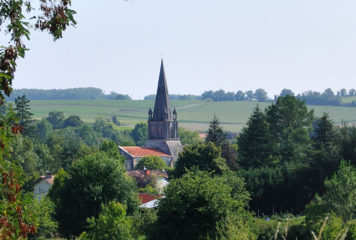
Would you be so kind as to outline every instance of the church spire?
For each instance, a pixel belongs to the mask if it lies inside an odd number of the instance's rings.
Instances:
[[[159,79],[154,109],[153,118],[154,121],[172,121],[170,105],[169,99],[169,95],[167,86],[166,79],[163,62],[163,58],[161,61],[161,65]]]

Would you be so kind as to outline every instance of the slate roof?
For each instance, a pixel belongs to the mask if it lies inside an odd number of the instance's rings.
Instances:
[[[171,156],[167,154],[156,149],[150,148],[141,147],[133,146],[120,146],[120,150],[121,149],[133,157],[141,157],[150,156],[167,157],[171,157]]]
[[[163,62],[162,58],[161,65],[159,79],[154,109],[153,118],[154,121],[172,121],[171,111],[170,106],[168,89],[166,79]]]

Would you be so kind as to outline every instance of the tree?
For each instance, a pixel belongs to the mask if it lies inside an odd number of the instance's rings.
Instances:
[[[344,88],[343,87],[340,91],[340,96],[342,97],[346,97],[348,94],[346,89]]]
[[[145,146],[147,138],[148,138],[148,128],[147,123],[140,123],[136,124],[134,129],[132,130],[131,135],[134,140],[136,144],[136,145],[141,146]]]
[[[243,101],[246,100],[246,94],[240,90],[235,94],[235,100],[239,101]]]
[[[84,124],[76,131],[82,140],[89,146],[93,146],[97,145],[98,141],[99,141],[98,138],[97,134],[94,130],[92,126],[88,124]]]
[[[238,138],[238,161],[241,167],[248,169],[249,168],[257,168],[269,166],[275,166],[278,162],[278,156],[276,153],[276,146],[273,142],[269,127],[265,114],[257,106],[247,122],[247,126],[243,128]]]
[[[307,208],[307,217],[311,214],[315,214],[317,212],[319,216],[313,216],[315,217],[324,218],[324,216],[333,212],[338,216],[342,218],[344,222],[354,219],[356,215],[356,169],[348,163],[344,161],[342,161],[339,169],[330,179],[326,179],[324,183],[326,190],[325,194],[321,197],[317,195],[315,201],[310,204]]]
[[[83,125],[83,121],[81,120],[79,116],[73,115],[65,119],[63,123],[63,127],[79,127],[79,126]]]
[[[350,89],[349,92],[349,96],[356,96],[356,90],[354,89]]]
[[[36,133],[37,137],[38,140],[44,142],[47,140],[53,129],[53,126],[45,119],[40,120],[42,121],[37,121],[35,124]]]
[[[305,164],[293,162],[289,163],[280,164],[274,167],[265,167],[245,169],[239,169],[238,176],[243,177],[246,182],[246,187],[251,196],[251,200],[249,206],[251,210],[255,211],[256,214],[261,214],[272,215],[277,212],[287,212],[295,214],[299,214],[303,211],[305,206],[314,197],[315,193],[314,191],[311,195],[306,186],[310,185],[311,172],[309,166]]]
[[[25,95],[21,95],[23,96],[18,96],[15,100],[15,106],[16,106],[14,110],[17,111],[16,117],[17,116],[19,120],[19,123],[21,126],[26,128],[32,121],[32,117],[30,116],[34,115],[30,112],[30,108],[31,110],[29,103],[31,101],[27,99]]]
[[[209,128],[205,141],[207,142],[211,142],[218,146],[221,146],[224,142],[226,139],[226,134],[223,130],[223,129],[220,125],[220,123],[218,119],[214,113],[214,116],[211,122],[210,123]]]
[[[47,239],[51,238],[52,239],[56,237],[58,224],[53,220],[52,216],[54,212],[54,205],[52,201],[47,197],[45,197],[45,198],[39,201],[36,199],[32,202],[31,211],[35,214],[38,221],[38,226],[37,231],[34,237],[37,239]]]
[[[311,125],[314,119],[314,110],[309,111],[304,101],[302,101],[293,96],[288,95],[283,97],[278,97],[277,101],[266,109],[266,119],[269,125],[270,131],[272,135],[272,141],[279,146],[279,152],[282,162],[293,161],[299,161],[305,157],[310,143],[309,132],[311,128]]]
[[[97,218],[92,217],[87,220],[88,223],[87,232],[82,233],[79,239],[84,240],[131,240],[138,239],[133,236],[133,232],[134,232],[132,219],[126,215],[126,207],[118,202],[111,201],[106,205],[102,204],[100,213]]]
[[[243,208],[245,207],[244,202],[232,197],[232,190],[225,182],[224,177],[213,177],[209,173],[198,171],[197,173],[189,172],[181,178],[172,180],[165,191],[166,198],[161,199],[158,206],[156,230],[152,239],[189,239],[221,239],[227,232],[218,230],[224,228],[228,228],[225,223],[234,217],[241,217],[235,224],[241,226],[240,230],[234,237],[228,239],[237,239],[240,234],[248,234],[249,230],[241,218],[249,214]],[[248,237],[245,239],[252,239]]]
[[[37,171],[39,159],[38,155],[34,152],[34,144],[30,138],[26,137],[21,136],[21,135],[16,137],[14,142],[13,145],[13,150],[11,156],[9,160],[17,165],[21,166],[22,169],[27,177],[34,176]]]
[[[330,98],[334,97],[335,95],[331,88],[326,88],[328,89],[325,89],[322,95],[323,96]]]
[[[289,95],[291,96],[294,96],[295,95],[293,91],[289,89],[283,89],[280,94],[280,96],[283,96],[281,97]]]
[[[181,152],[177,161],[175,167],[173,174],[176,177],[180,177],[185,174],[187,169],[190,170],[197,169],[212,172],[210,171],[214,171],[216,175],[217,174],[221,174],[228,169],[226,162],[221,156],[221,149],[212,143],[200,143],[202,144],[197,144],[185,147],[183,151]]]
[[[48,195],[55,204],[55,218],[58,222],[59,226],[59,231],[64,237],[79,236],[85,229],[87,217],[98,217],[100,210],[101,203],[107,203],[111,201],[118,201],[127,206],[128,214],[133,214],[137,208],[137,199],[135,183],[125,175],[125,170],[123,164],[116,159],[109,158],[107,154],[100,152],[96,152],[85,156],[73,163],[67,174],[64,170],[60,170]]]
[[[260,88],[255,91],[255,96],[258,102],[264,102],[268,99],[267,94],[267,92],[263,89]]]
[[[8,46],[0,48],[0,105],[4,104],[4,95],[10,96],[12,89],[12,82],[16,68],[16,64],[18,57],[24,58],[25,54],[27,50],[24,44],[24,38],[29,39],[30,31],[30,25],[37,29],[49,31],[55,40],[61,37],[64,29],[71,24],[75,24],[73,17],[74,11],[68,8],[71,2],[66,0],[58,1],[49,0],[47,1],[39,1],[39,14],[34,17],[24,11],[30,12],[34,9],[31,6],[30,1],[14,0],[9,1],[5,0],[0,2],[0,29],[5,29],[5,33],[10,37],[3,42],[8,42]],[[1,127],[0,132],[0,175],[2,176],[0,204],[1,219],[0,230],[0,239],[15,239],[26,238],[29,233],[34,234],[36,230],[32,219],[22,195],[19,180],[20,170],[13,170],[18,166],[13,166],[9,168],[5,167],[6,163],[2,160],[3,154],[8,154],[9,132],[9,127],[13,133],[18,133],[18,128],[14,125],[14,117],[6,116],[0,118],[0,123]],[[34,21],[35,24],[31,25],[29,21]]]
[[[227,166],[231,169],[229,170],[236,171],[239,167],[239,166],[237,162],[237,148],[238,148],[236,144],[230,144],[230,143],[226,141],[221,147],[222,151],[222,156],[226,161]]]
[[[63,127],[64,119],[65,119],[64,114],[65,113],[57,111],[54,111],[50,112],[46,120],[53,125],[53,129],[58,129]]]
[[[111,158],[116,159],[124,163],[125,159],[124,157],[120,155],[120,153],[118,149],[118,146],[112,141],[104,140],[99,149],[104,152]]]
[[[17,165],[3,158],[10,156],[11,148],[15,135],[19,133],[16,124],[16,118],[11,106],[5,114],[0,116],[0,179],[1,177],[0,186],[0,239],[15,239],[26,238],[29,233],[36,233],[36,220],[31,213],[29,206],[32,196],[25,194],[21,187],[23,183],[23,174],[21,168]]]
[[[120,126],[120,121],[119,121],[117,116],[112,116],[112,121],[116,126]]]
[[[163,170],[167,169],[168,166],[167,166],[166,162],[159,157],[155,156],[145,156],[147,157],[143,157],[138,163],[135,168],[139,170],[144,170],[144,168],[151,170]]]
[[[347,161],[350,161],[352,165],[356,166],[356,127],[354,126],[350,127],[345,122],[342,127],[338,130],[338,132],[341,137],[341,154],[343,159]]]
[[[187,145],[196,144],[202,142],[202,140],[199,135],[199,132],[197,131],[190,131],[185,129],[181,127],[179,127],[178,130],[178,135],[181,141],[182,145]]]
[[[16,68],[18,57],[24,58],[27,49],[24,43],[24,39],[30,40],[30,30],[32,25],[36,29],[43,31],[48,31],[53,37],[55,41],[63,36],[63,32],[68,26],[77,24],[72,16],[76,13],[69,8],[71,1],[64,0],[58,1],[51,0],[45,1],[38,1],[39,8],[35,9],[32,7],[30,1],[15,0],[13,1],[0,1],[0,29],[6,29],[5,35],[9,35],[8,40],[8,45],[0,50],[0,94],[1,104],[3,104],[4,94],[10,96],[12,89],[12,82]],[[35,16],[24,12],[36,12]]]
[[[253,93],[254,92],[250,90],[246,92],[247,100],[251,100],[250,101],[255,99],[255,94]]]

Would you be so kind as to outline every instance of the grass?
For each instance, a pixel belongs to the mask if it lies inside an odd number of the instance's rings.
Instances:
[[[349,104],[353,102],[354,101],[356,101],[356,96],[351,96],[347,97],[344,97],[341,99],[342,103],[347,104]]]
[[[133,101],[127,100],[120,101],[106,100],[55,100],[51,101],[31,101],[31,109],[36,119],[40,119],[47,116],[50,111],[63,111],[66,116],[74,115],[78,115],[86,122],[94,122],[96,117],[112,118],[112,116],[118,116],[123,128],[132,128],[136,123],[147,121],[147,113],[149,108],[154,106],[154,101],[134,100]],[[178,101],[171,101],[172,108],[176,107],[178,114],[179,125],[190,130],[196,130],[203,132],[207,130],[210,121],[215,113],[225,130],[237,132],[244,126],[257,103],[256,102],[215,102],[193,101],[186,101],[180,100]],[[321,116],[323,112],[328,112],[330,116],[336,124],[340,124],[344,121],[348,122],[352,124],[356,124],[356,108],[348,107],[320,106],[308,106],[309,109],[314,109],[316,116]],[[263,109],[268,106],[268,103],[258,103],[261,109]]]

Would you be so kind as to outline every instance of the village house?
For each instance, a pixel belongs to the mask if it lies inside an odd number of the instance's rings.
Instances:
[[[53,175],[49,172],[47,172],[46,175],[40,177],[37,182],[34,186],[33,188],[34,190],[34,198],[40,201],[41,200],[47,195],[54,182],[55,176],[56,175]]]

